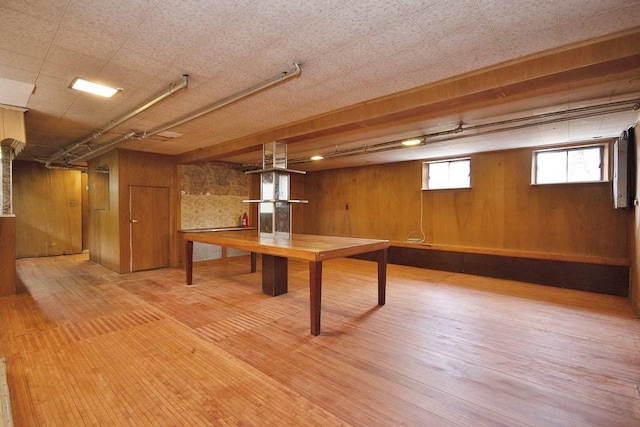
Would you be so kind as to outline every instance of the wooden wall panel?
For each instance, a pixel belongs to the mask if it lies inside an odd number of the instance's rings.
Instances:
[[[165,187],[169,188],[170,200],[170,210],[169,214],[170,230],[168,230],[170,242],[170,266],[178,266],[183,252],[182,242],[177,233],[179,226],[179,210],[178,169],[172,156],[125,150],[118,150],[119,160],[119,190],[120,206],[119,225],[121,233],[120,238],[120,273],[130,272],[129,219],[129,208],[130,186],[142,186]]]
[[[628,227],[630,212],[613,210],[610,182],[580,185],[530,186],[531,149],[521,149],[472,155],[472,189],[422,191],[423,228],[427,243],[560,254],[590,255],[615,258],[629,258]],[[311,202],[303,225],[306,233],[379,238],[401,241],[420,230],[421,162],[401,163],[307,173],[305,180],[305,196]]]
[[[81,180],[80,171],[48,169],[39,163],[34,162],[14,161],[13,166],[13,203],[16,220],[17,258],[81,253],[82,249],[82,211]]]
[[[26,135],[24,121],[24,110],[13,108],[4,108],[0,107],[0,140],[3,140],[7,138],[15,139],[22,142],[26,142]]]
[[[507,152],[510,157],[510,184],[505,201],[506,214],[505,219],[506,234],[505,248],[538,251],[547,251],[551,248],[558,253],[587,254],[625,258],[629,256],[627,226],[630,219],[628,211],[613,209],[613,203],[611,183],[573,184],[530,186],[531,150],[517,150]]]
[[[361,237],[379,237],[392,236],[398,240],[406,238],[411,232],[419,229],[420,194],[421,171],[419,162],[391,164],[379,167],[364,167],[313,172],[306,175],[304,184],[305,198],[309,200],[309,205],[305,207],[304,229],[306,233]]]
[[[15,216],[0,216],[0,297],[16,294],[16,268],[15,264],[16,256],[16,220]]]
[[[120,203],[118,190],[119,186],[119,164],[117,151],[114,150],[89,161],[88,166],[89,208],[89,231],[88,243],[90,259],[116,272],[120,272],[120,228],[119,215]],[[108,206],[94,201],[96,190],[100,191],[100,185],[95,182],[102,182],[104,174],[95,170],[104,165],[108,166],[109,170]],[[108,207],[105,209],[96,209],[96,207]]]
[[[637,206],[633,208],[633,219],[629,227],[630,229],[629,236],[631,236],[629,245],[631,266],[630,267],[630,297],[631,303],[637,315],[640,316],[640,210]],[[636,172],[635,181],[635,199],[640,199],[640,132],[637,127],[634,129],[636,145],[635,156],[635,168]]]
[[[88,250],[89,246],[88,240],[89,238],[89,203],[88,180],[88,175],[86,172],[82,172],[81,177],[81,189],[82,211],[82,250]]]

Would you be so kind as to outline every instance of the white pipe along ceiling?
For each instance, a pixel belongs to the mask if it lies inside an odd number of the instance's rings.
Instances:
[[[72,151],[103,135],[110,130],[143,112],[182,89],[186,88],[188,84],[188,75],[183,75],[183,80],[179,83],[172,85],[171,89],[124,116],[78,142],[72,144],[45,161],[46,167],[51,167],[54,161],[66,155],[63,166],[74,167],[74,163],[94,157],[108,149],[126,140],[133,138],[145,139],[173,128],[253,95],[301,74],[301,65],[294,62],[293,68],[259,84],[209,105],[186,116],[149,131],[142,132],[131,130],[114,140],[103,144],[93,149],[87,146],[88,152],[73,155]]]

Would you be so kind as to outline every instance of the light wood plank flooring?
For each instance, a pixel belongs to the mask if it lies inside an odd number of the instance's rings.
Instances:
[[[376,263],[350,259],[325,261],[321,336],[309,335],[309,301],[307,263],[290,262],[289,293],[274,298],[261,294],[260,273],[249,274],[248,260],[195,267],[193,287],[184,286],[184,271],[170,268],[120,276],[88,260],[86,255],[19,260],[18,273],[23,293],[0,299],[0,357],[5,356],[15,426],[139,425],[144,426],[252,425],[467,426],[636,426],[640,425],[640,324],[626,299],[522,283],[390,265],[386,306],[377,308]]]

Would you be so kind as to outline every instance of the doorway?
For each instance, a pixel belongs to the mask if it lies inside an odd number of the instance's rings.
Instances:
[[[170,263],[170,189],[166,187],[130,186],[130,218],[130,266],[131,272],[167,267]]]

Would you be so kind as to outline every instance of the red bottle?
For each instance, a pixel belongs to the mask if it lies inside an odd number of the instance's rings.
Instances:
[[[242,226],[243,227],[248,227],[249,225],[249,219],[247,213],[245,212],[242,216],[241,222]]]

